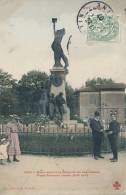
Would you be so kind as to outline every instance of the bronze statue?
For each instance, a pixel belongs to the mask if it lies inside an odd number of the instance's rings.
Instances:
[[[55,62],[54,66],[57,67],[62,67],[61,60],[61,59],[63,60],[65,65],[64,66],[64,67],[66,71],[68,66],[69,66],[67,57],[65,55],[62,48],[61,43],[62,39],[65,34],[65,29],[63,28],[64,29],[57,30],[54,35],[54,40],[51,47],[52,47],[52,49],[54,53],[54,58]]]
[[[63,116],[65,112],[64,108],[64,104],[66,104],[66,102],[63,96],[63,94],[61,91],[55,98],[56,112],[58,115],[60,121],[63,121]]]

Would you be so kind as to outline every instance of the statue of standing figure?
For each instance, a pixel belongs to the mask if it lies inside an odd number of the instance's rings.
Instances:
[[[68,66],[69,66],[67,57],[66,56],[64,53],[63,49],[62,48],[61,43],[62,39],[65,34],[65,29],[63,28],[64,29],[57,30],[54,35],[54,40],[51,47],[52,47],[52,49],[54,53],[54,58],[55,62],[54,66],[57,67],[62,67],[61,60],[61,59],[63,60],[65,65],[64,66],[64,67],[66,71]]]
[[[64,100],[63,94],[61,91],[55,98],[56,110],[56,114],[58,114],[58,117],[60,121],[63,121],[63,116],[65,112],[64,107],[64,106],[66,103],[65,98]]]
[[[63,93],[61,92],[56,96],[55,97],[53,93],[52,92],[49,96],[49,104],[48,102],[49,109],[49,117],[52,121],[55,117],[56,120],[56,118],[61,121],[63,121],[63,116],[65,112],[64,108],[64,104],[66,104],[66,102],[63,96]]]
[[[48,101],[48,95],[46,90],[42,90],[42,91],[39,102],[39,114],[47,115],[47,111]]]
[[[53,93],[52,92],[49,96],[49,104],[48,102],[49,116],[50,120],[53,120],[55,116],[55,98]]]

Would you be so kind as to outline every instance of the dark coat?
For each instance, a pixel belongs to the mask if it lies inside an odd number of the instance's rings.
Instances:
[[[115,119],[113,122],[112,120],[109,124],[109,127],[108,132],[111,131],[112,131],[113,136],[114,135],[118,135],[118,134],[120,130],[120,125]]]
[[[98,121],[94,119],[91,119],[90,124],[90,126],[92,130],[92,132],[96,132],[94,131],[100,132],[103,128],[103,126],[102,126],[100,121],[98,119]]]

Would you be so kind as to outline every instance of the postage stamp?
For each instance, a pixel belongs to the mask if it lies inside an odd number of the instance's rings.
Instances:
[[[95,15],[97,16],[93,16],[90,23],[88,23],[87,28],[87,40],[90,41],[109,41],[116,40],[116,39],[119,34],[119,25],[117,17],[111,16],[104,15],[106,16],[100,15]]]
[[[119,23],[118,18],[115,14],[113,10],[109,5],[104,2],[100,1],[89,1],[81,7],[78,13],[77,18],[77,24],[79,31],[85,35],[86,33],[87,41],[116,41],[119,35]]]

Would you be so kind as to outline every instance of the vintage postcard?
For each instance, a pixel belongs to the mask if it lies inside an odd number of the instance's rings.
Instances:
[[[126,195],[126,175],[125,171],[126,157],[126,48],[126,0],[34,0],[0,0],[0,195],[83,195]]]

